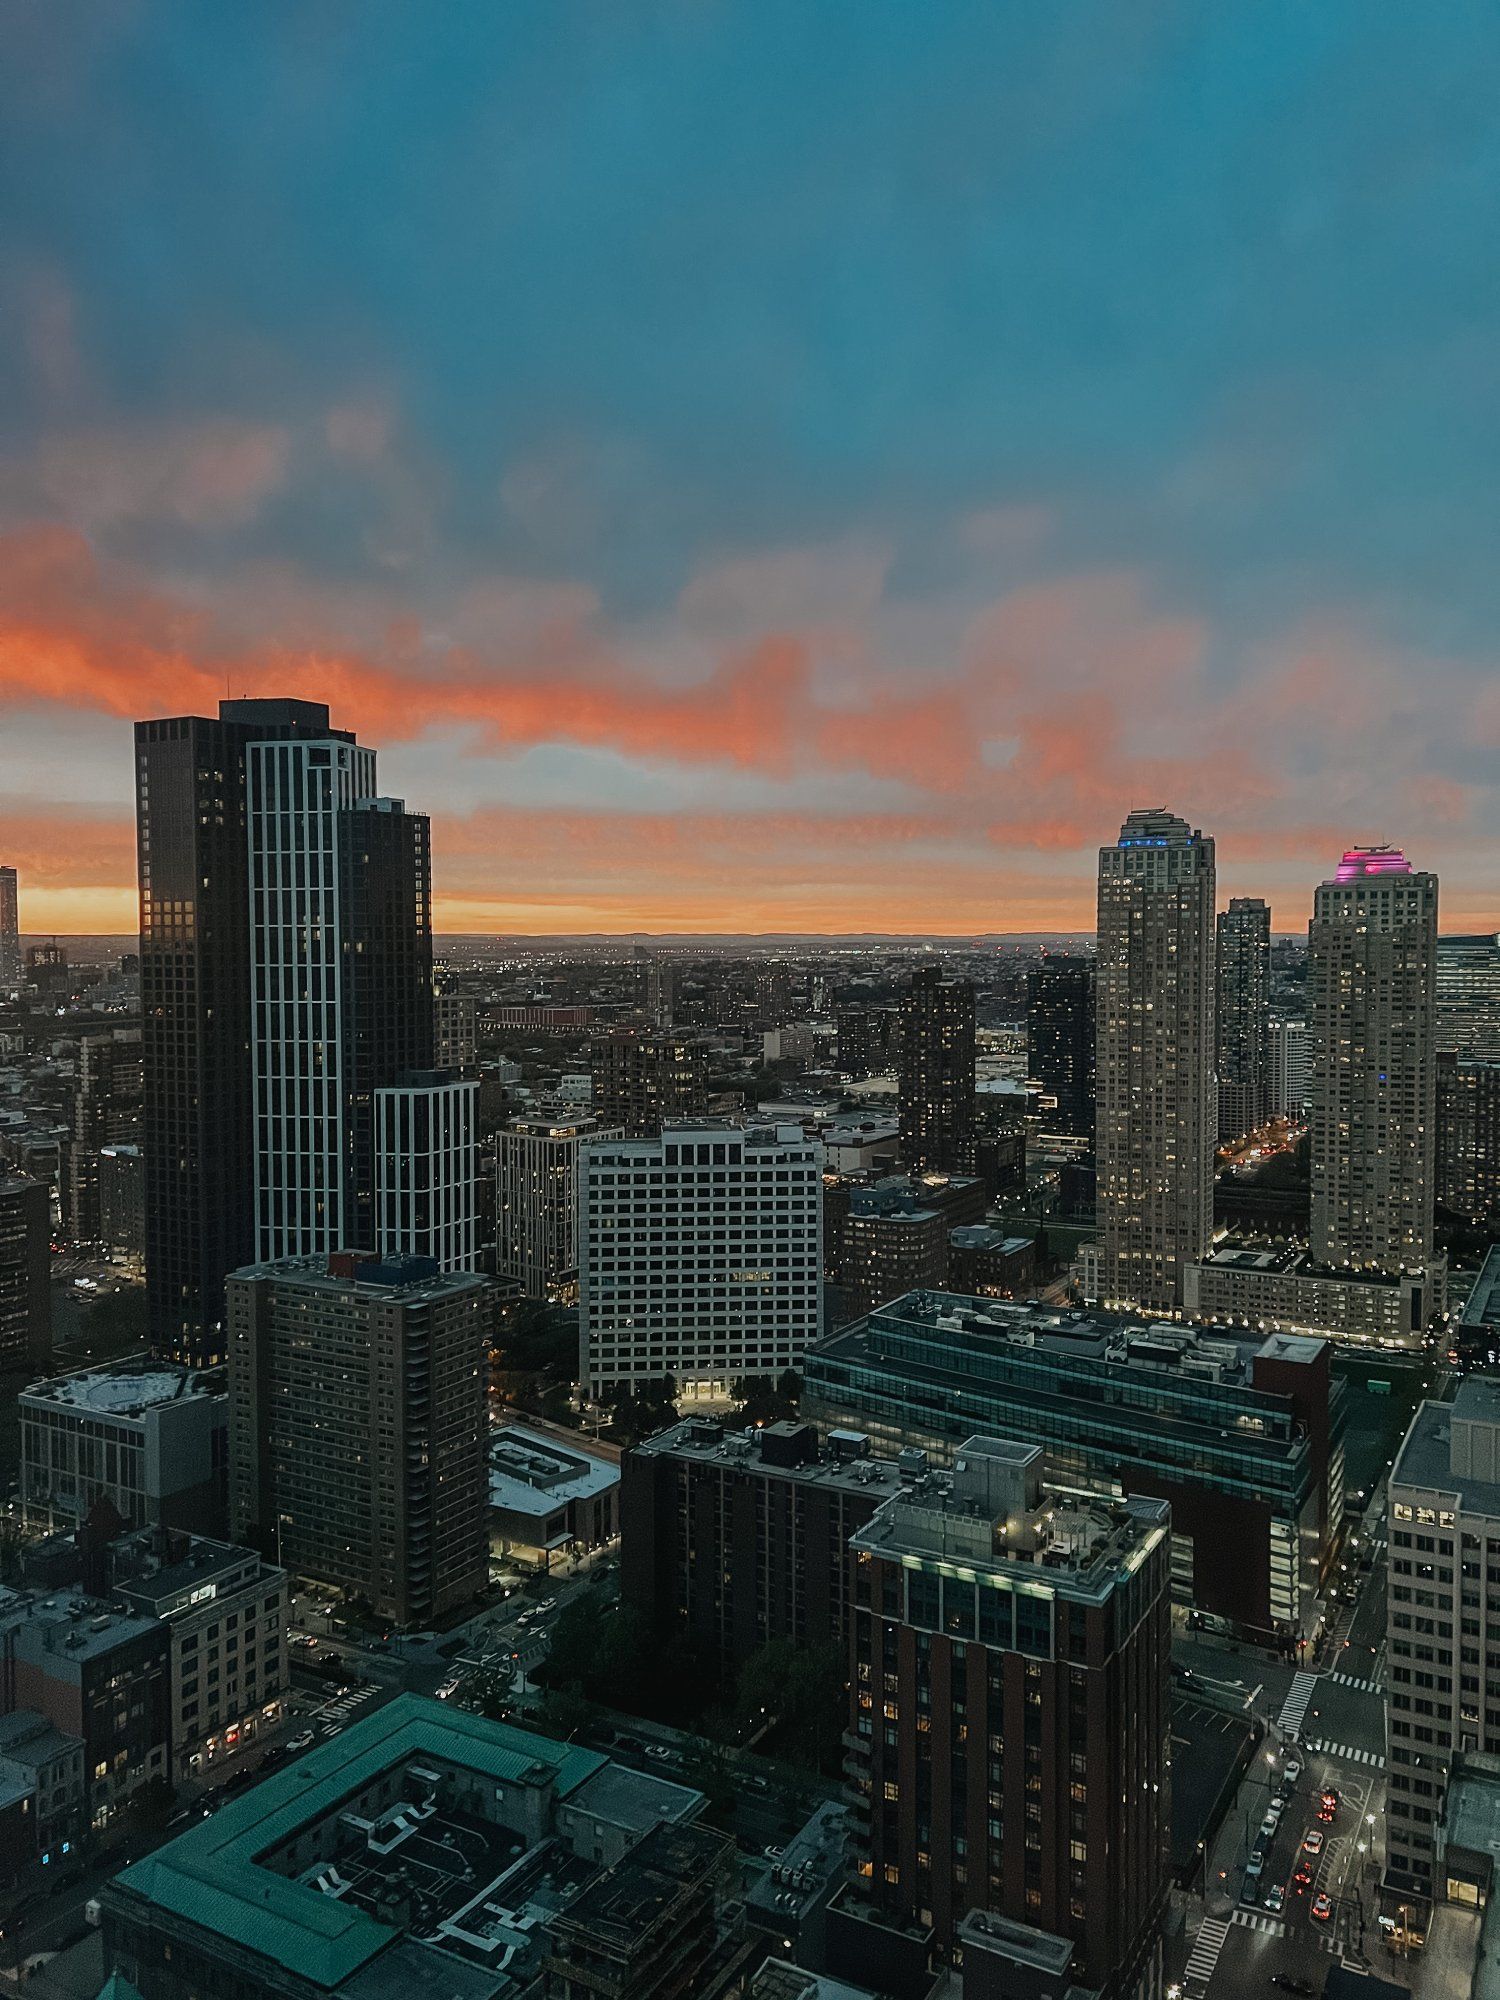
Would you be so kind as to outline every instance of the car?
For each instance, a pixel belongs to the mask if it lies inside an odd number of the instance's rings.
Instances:
[[[436,1691],[437,1698],[441,1700],[449,1700],[457,1691],[461,1682],[461,1676],[453,1675],[440,1684]]]
[[[1287,1759],[1282,1775],[1284,1784],[1293,1789],[1300,1780],[1304,1768],[1301,1759],[1295,1755]]]
[[[1267,1813],[1261,1824],[1260,1831],[1263,1836],[1270,1837],[1274,1836],[1278,1828],[1281,1815],[1279,1808],[1273,1806]]]
[[[1318,1828],[1312,1828],[1306,1832],[1302,1845],[1305,1852],[1316,1857],[1322,1852],[1325,1840],[1325,1834]]]
[[[1284,1906],[1285,1894],[1283,1885],[1278,1883],[1272,1885],[1267,1891],[1263,1900],[1263,1906],[1265,1910],[1273,1914],[1279,1913]]]
[[[1339,1796],[1336,1790],[1327,1787],[1321,1794],[1318,1818],[1328,1824],[1334,1820],[1339,1803]]]
[[[645,1755],[658,1761],[671,1762],[677,1761],[677,1752],[666,1746],[659,1744],[648,1744],[645,1749]]]
[[[1312,1901],[1310,1915],[1319,1922],[1327,1922],[1332,1917],[1332,1902],[1327,1892],[1320,1892]]]
[[[1317,1990],[1309,1980],[1298,1976],[1286,1974],[1277,1974],[1272,1976],[1271,1983],[1283,1991],[1294,1995],[1303,1996],[1303,2000],[1310,2000]]]
[[[1293,1884],[1298,1893],[1305,1893],[1312,1883],[1312,1869],[1305,1863],[1299,1865],[1293,1876]]]
[[[289,1740],[286,1747],[289,1754],[297,1754],[311,1747],[316,1740],[316,1732],[308,1730],[300,1733]]]

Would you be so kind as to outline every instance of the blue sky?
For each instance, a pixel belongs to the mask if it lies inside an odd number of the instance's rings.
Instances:
[[[1491,7],[1382,5],[618,5],[126,5],[21,11],[0,74],[0,622],[0,837],[26,866],[40,920],[77,928],[128,906],[128,718],[231,677],[331,693],[382,748],[384,781],[433,809],[448,920],[477,928],[780,927],[1020,928],[1087,915],[1094,850],[1134,803],[1171,803],[1217,833],[1227,887],[1268,893],[1291,929],[1344,839],[1396,839],[1445,877],[1445,924],[1500,922],[1493,877],[1500,434],[1500,18]]]

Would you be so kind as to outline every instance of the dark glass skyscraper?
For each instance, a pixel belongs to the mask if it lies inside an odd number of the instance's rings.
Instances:
[[[968,1172],[974,1156],[975,1080],[975,990],[969,981],[947,977],[936,964],[914,973],[902,1002],[902,1032],[899,1077],[900,1132],[903,1157],[913,1171]]]
[[[1027,975],[1028,1066],[1031,1079],[1039,1086],[1042,1099],[1041,1121],[1044,1129],[1093,1141],[1095,1112],[1095,985],[1093,960],[1079,957],[1048,957]]]
[[[143,1031],[143,1130],[148,1315],[154,1350],[199,1363],[223,1357],[224,1275],[254,1257],[254,1138],[250,1051],[251,1009],[249,872],[247,846],[246,755],[251,742],[318,736],[353,743],[346,732],[331,732],[326,705],[292,700],[224,701],[217,719],[187,716],[138,723],[135,730]]]
[[[1270,908],[1261,898],[1235,897],[1217,919],[1217,1065],[1220,1138],[1233,1139],[1255,1130],[1264,1123],[1270,1112],[1269,1021],[1270,964]]]

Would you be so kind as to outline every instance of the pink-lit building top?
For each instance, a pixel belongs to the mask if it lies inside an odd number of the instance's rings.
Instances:
[[[1413,871],[1402,850],[1387,846],[1355,847],[1346,850],[1336,870],[1334,881],[1339,884],[1348,884],[1372,877],[1395,874],[1408,875]]]

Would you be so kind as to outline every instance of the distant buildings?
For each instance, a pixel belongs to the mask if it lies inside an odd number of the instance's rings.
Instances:
[[[0,866],[0,991],[13,991],[19,989],[22,977],[23,963],[19,926],[17,870],[12,866]]]
[[[145,1240],[145,1180],[142,1148],[133,1144],[109,1144],[100,1147],[97,1156],[97,1247],[102,1258],[139,1269],[143,1261]]]
[[[627,1138],[650,1138],[658,1134],[666,1123],[703,1116],[707,1110],[707,1049],[705,1043],[687,1036],[642,1037],[617,1033],[595,1045],[592,1063],[592,1109],[602,1129],[621,1129]]]
[[[760,1646],[775,1638],[813,1646],[848,1642],[850,1597],[849,1539],[899,1483],[895,1460],[874,1457],[862,1432],[834,1430],[824,1443],[810,1423],[780,1422],[747,1436],[715,1420],[695,1417],[630,1448],[621,1463],[621,1601],[643,1615],[664,1645],[687,1644],[728,1677]]]
[[[51,1362],[50,1199],[48,1187],[40,1181],[0,1173],[0,1370],[46,1369]]]
[[[1500,1211],[1500,1060],[1459,1057],[1449,1051],[1437,1055],[1436,1114],[1436,1200],[1447,1210],[1477,1221]]]
[[[867,1431],[887,1453],[917,1447],[946,1463],[976,1427],[1043,1447],[1059,1477],[1089,1489],[1167,1499],[1172,1507],[1173,1583],[1178,1597],[1223,1627],[1292,1645],[1316,1629],[1322,1580],[1337,1544],[1343,1515],[1345,1389],[1331,1373],[1329,1342],[1283,1335],[1242,1339],[1122,1317],[931,1292],[889,1303],[808,1353],[801,1412],[822,1428]]]
[[[975,1044],[975,991],[970,982],[946,976],[938,964],[915,971],[901,1003],[899,1103],[903,1160],[911,1171],[971,1172],[974,1146]]]
[[[1026,1012],[1029,1075],[1040,1095],[1039,1124],[1043,1131],[1093,1142],[1095,1126],[1095,1076],[1096,1048],[1094,960],[1083,957],[1047,956],[1027,975]]]
[[[1112,1499],[1045,1486],[1040,1449],[982,1435],[961,1444],[950,1473],[919,1480],[884,1502],[855,1534],[850,1772],[866,1817],[859,1870],[876,1909],[930,1926],[942,1946],[962,1945],[966,1924],[979,1926],[1013,1958],[1018,1991],[1033,1991],[1039,1956],[1061,1992],[1067,1983],[1112,1996],[1159,1989],[1169,1843],[1170,1513],[1160,1500]]]
[[[709,1964],[718,1939],[718,1883],[734,1850],[727,1837],[697,1823],[703,1794],[612,1762],[602,1754],[404,1695],[362,1718],[114,1877],[99,1891],[106,1968],[145,2000],[373,2000],[395,1992],[461,1994],[472,2000],[545,1990],[563,2000],[608,1994],[620,2000],[666,2000],[710,1990]]]
[[[1269,1023],[1270,1075],[1270,1107],[1272,1115],[1284,1117],[1300,1125],[1307,1116],[1310,1061],[1306,1020],[1290,1018],[1272,1018]]]
[[[1434,1837],[1451,1762],[1457,1755],[1500,1752],[1500,1686],[1494,1632],[1500,1624],[1500,1380],[1476,1373],[1462,1381],[1452,1402],[1420,1404],[1389,1475],[1387,1578],[1387,1741],[1386,1888],[1396,1894],[1432,1900],[1443,1888],[1433,1880]]]
[[[436,991],[434,998],[434,1064],[438,1069],[468,1072],[478,1061],[477,1035],[477,1003],[474,996],[452,989]]]
[[[742,1377],[773,1376],[797,1366],[822,1327],[821,1148],[794,1125],[736,1127],[704,1121],[667,1125],[659,1138],[592,1144],[582,1154],[579,1244],[581,1379],[591,1394],[671,1376],[681,1394],[722,1396]]]
[[[1100,1284],[1104,1304],[1170,1314],[1181,1306],[1183,1269],[1206,1253],[1212,1238],[1212,1188],[1218,1116],[1214,1074],[1214,843],[1168,811],[1142,810],[1129,814],[1116,845],[1101,849],[1099,859],[1097,973],[1097,1212],[1101,1227]]]
[[[78,1530],[97,1501],[107,1500],[127,1527],[164,1526],[217,1532],[225,1521],[228,1406],[222,1375],[163,1362],[84,1371],[33,1384],[17,1397],[20,1432],[20,1507],[29,1534]]]
[[[586,1143],[624,1138],[623,1126],[607,1126],[589,1114],[572,1117],[528,1116],[514,1119],[496,1134],[496,1275],[507,1288],[529,1298],[576,1301],[578,1289],[579,1157]]]
[[[1236,897],[1217,918],[1217,1070],[1219,1097],[1219,1137],[1232,1140],[1259,1129],[1270,1114],[1269,994],[1270,990],[1270,907],[1260,898]]]
[[[1452,934],[1437,938],[1434,985],[1437,1047],[1464,1056],[1500,1061],[1500,934]]]
[[[488,1580],[484,1358],[491,1327],[493,1287],[473,1273],[442,1273],[430,1260],[364,1261],[346,1253],[269,1262],[233,1274],[229,1287],[231,1441],[230,1506],[234,1538],[262,1549],[294,1574],[342,1589],[397,1625],[423,1625],[476,1596]]]
[[[113,1253],[105,1246],[100,1184],[104,1171],[101,1157],[105,1147],[137,1145],[142,1123],[142,1038],[140,1029],[119,1029],[112,1033],[84,1035],[80,1042],[65,1186],[61,1190],[65,1234],[75,1243],[100,1249],[106,1256]],[[112,1219],[111,1234],[120,1234],[117,1217]]]

